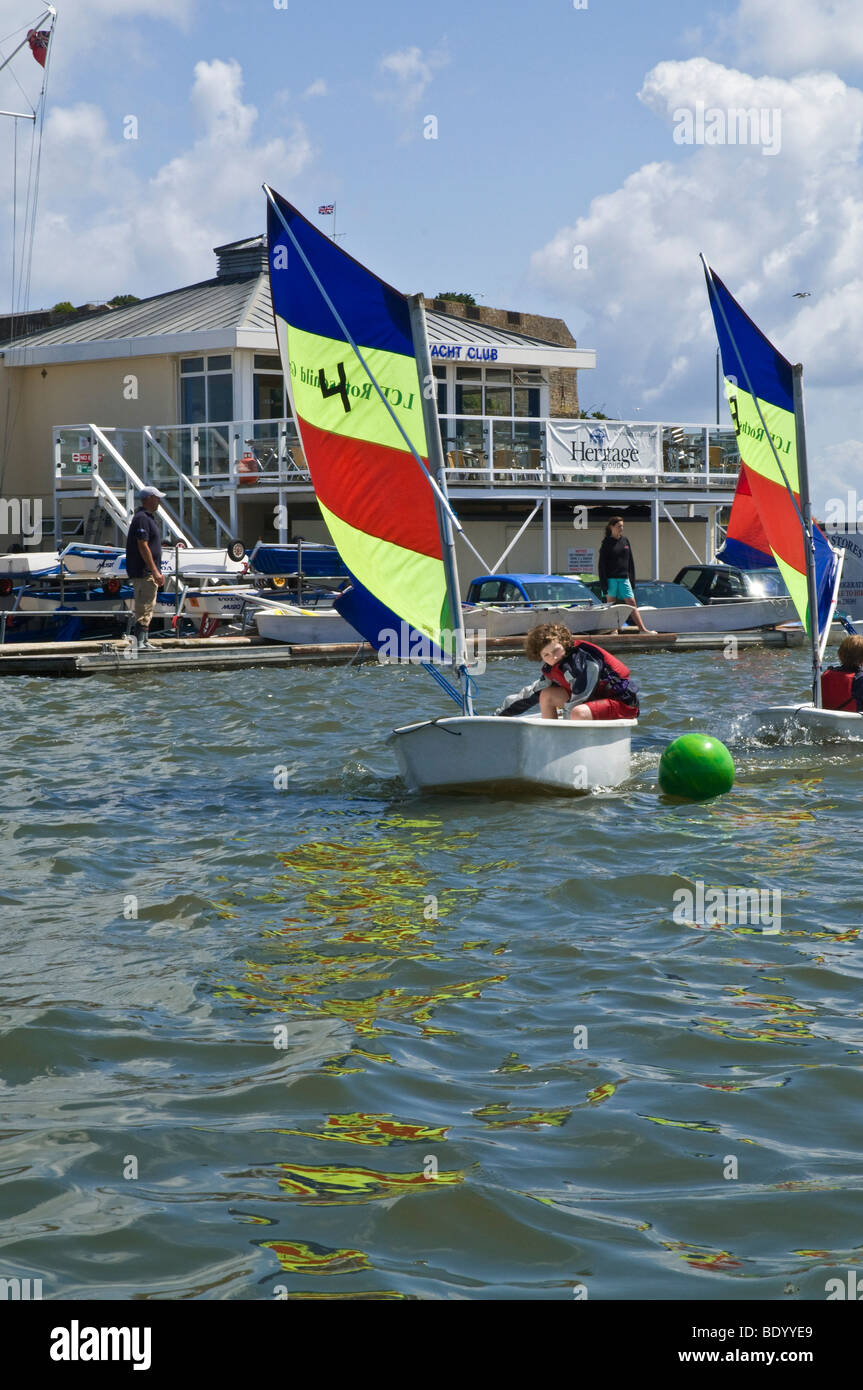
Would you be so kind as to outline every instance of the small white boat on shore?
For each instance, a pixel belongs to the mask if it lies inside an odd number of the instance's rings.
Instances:
[[[656,608],[646,605],[638,607],[645,625],[657,633],[685,635],[734,633],[774,627],[794,618],[796,611],[791,598],[772,598],[761,600],[747,600],[725,604],[702,604],[695,606]]]
[[[0,574],[26,578],[42,575],[49,575],[59,569],[59,555],[57,551],[47,552],[21,551],[0,556]]]
[[[162,548],[161,570],[166,577],[178,573],[181,577],[198,578],[237,577],[246,573],[249,562],[244,558],[234,558],[228,548],[199,548],[181,546]],[[124,548],[71,543],[61,553],[59,557],[67,574],[77,578],[127,578]]]
[[[544,719],[534,714],[504,718],[500,716],[446,717],[397,728],[388,740],[394,749],[404,781],[412,790],[504,790],[511,788],[578,793],[618,785],[629,777],[631,768],[631,732],[637,725],[637,720],[588,721]]]
[[[262,605],[256,609],[254,616],[259,635],[271,641],[293,644],[310,645],[336,643],[361,643],[365,639],[333,608],[304,608],[293,604],[281,602],[276,605]]]
[[[563,623],[575,634],[583,636],[614,632],[625,622],[630,609],[626,604],[605,605],[591,608],[535,607],[512,608],[466,604],[462,607],[466,633],[481,632],[488,638],[506,637],[526,635],[537,625],[543,623]]]

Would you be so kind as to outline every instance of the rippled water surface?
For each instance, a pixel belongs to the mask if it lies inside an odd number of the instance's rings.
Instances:
[[[863,749],[759,748],[740,737],[734,720],[753,701],[803,698],[807,679],[802,651],[747,650],[734,662],[717,653],[634,656],[645,697],[631,781],[617,792],[572,799],[511,800],[407,794],[383,738],[394,724],[450,710],[422,671],[372,667],[159,675],[65,681],[5,680],[0,1004],[0,1276],[42,1277],[45,1298],[293,1298],[572,1299],[582,1285],[591,1298],[825,1298],[824,1280],[860,1262],[863,1059],[858,815]],[[738,783],[727,797],[701,806],[668,802],[656,792],[657,759],[670,736],[697,728],[725,738],[737,759]],[[781,892],[780,934],[678,906],[698,882]],[[482,710],[532,678],[532,667],[516,658],[492,662],[483,684]]]

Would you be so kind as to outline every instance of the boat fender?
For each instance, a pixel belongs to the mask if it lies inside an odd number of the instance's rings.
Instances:
[[[11,576],[2,576],[0,579],[0,595],[7,596],[13,591],[13,582]]]
[[[115,596],[119,594],[122,586],[120,578],[112,577],[103,581],[103,591],[109,596]]]

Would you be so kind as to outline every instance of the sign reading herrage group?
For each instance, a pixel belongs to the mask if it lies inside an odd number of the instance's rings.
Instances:
[[[562,474],[627,473],[635,475],[655,475],[659,470],[660,456],[660,426],[598,421],[579,421],[567,422],[557,420],[547,428],[547,451],[549,466],[553,472]]]

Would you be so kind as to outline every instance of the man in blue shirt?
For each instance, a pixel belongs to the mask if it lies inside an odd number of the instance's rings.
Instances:
[[[140,490],[140,504],[130,523],[126,546],[126,569],[133,586],[136,622],[131,633],[137,641],[139,650],[153,650],[149,640],[149,627],[153,615],[158,590],[164,583],[161,567],[161,534],[154,517],[160,501],[167,495],[150,485]]]

